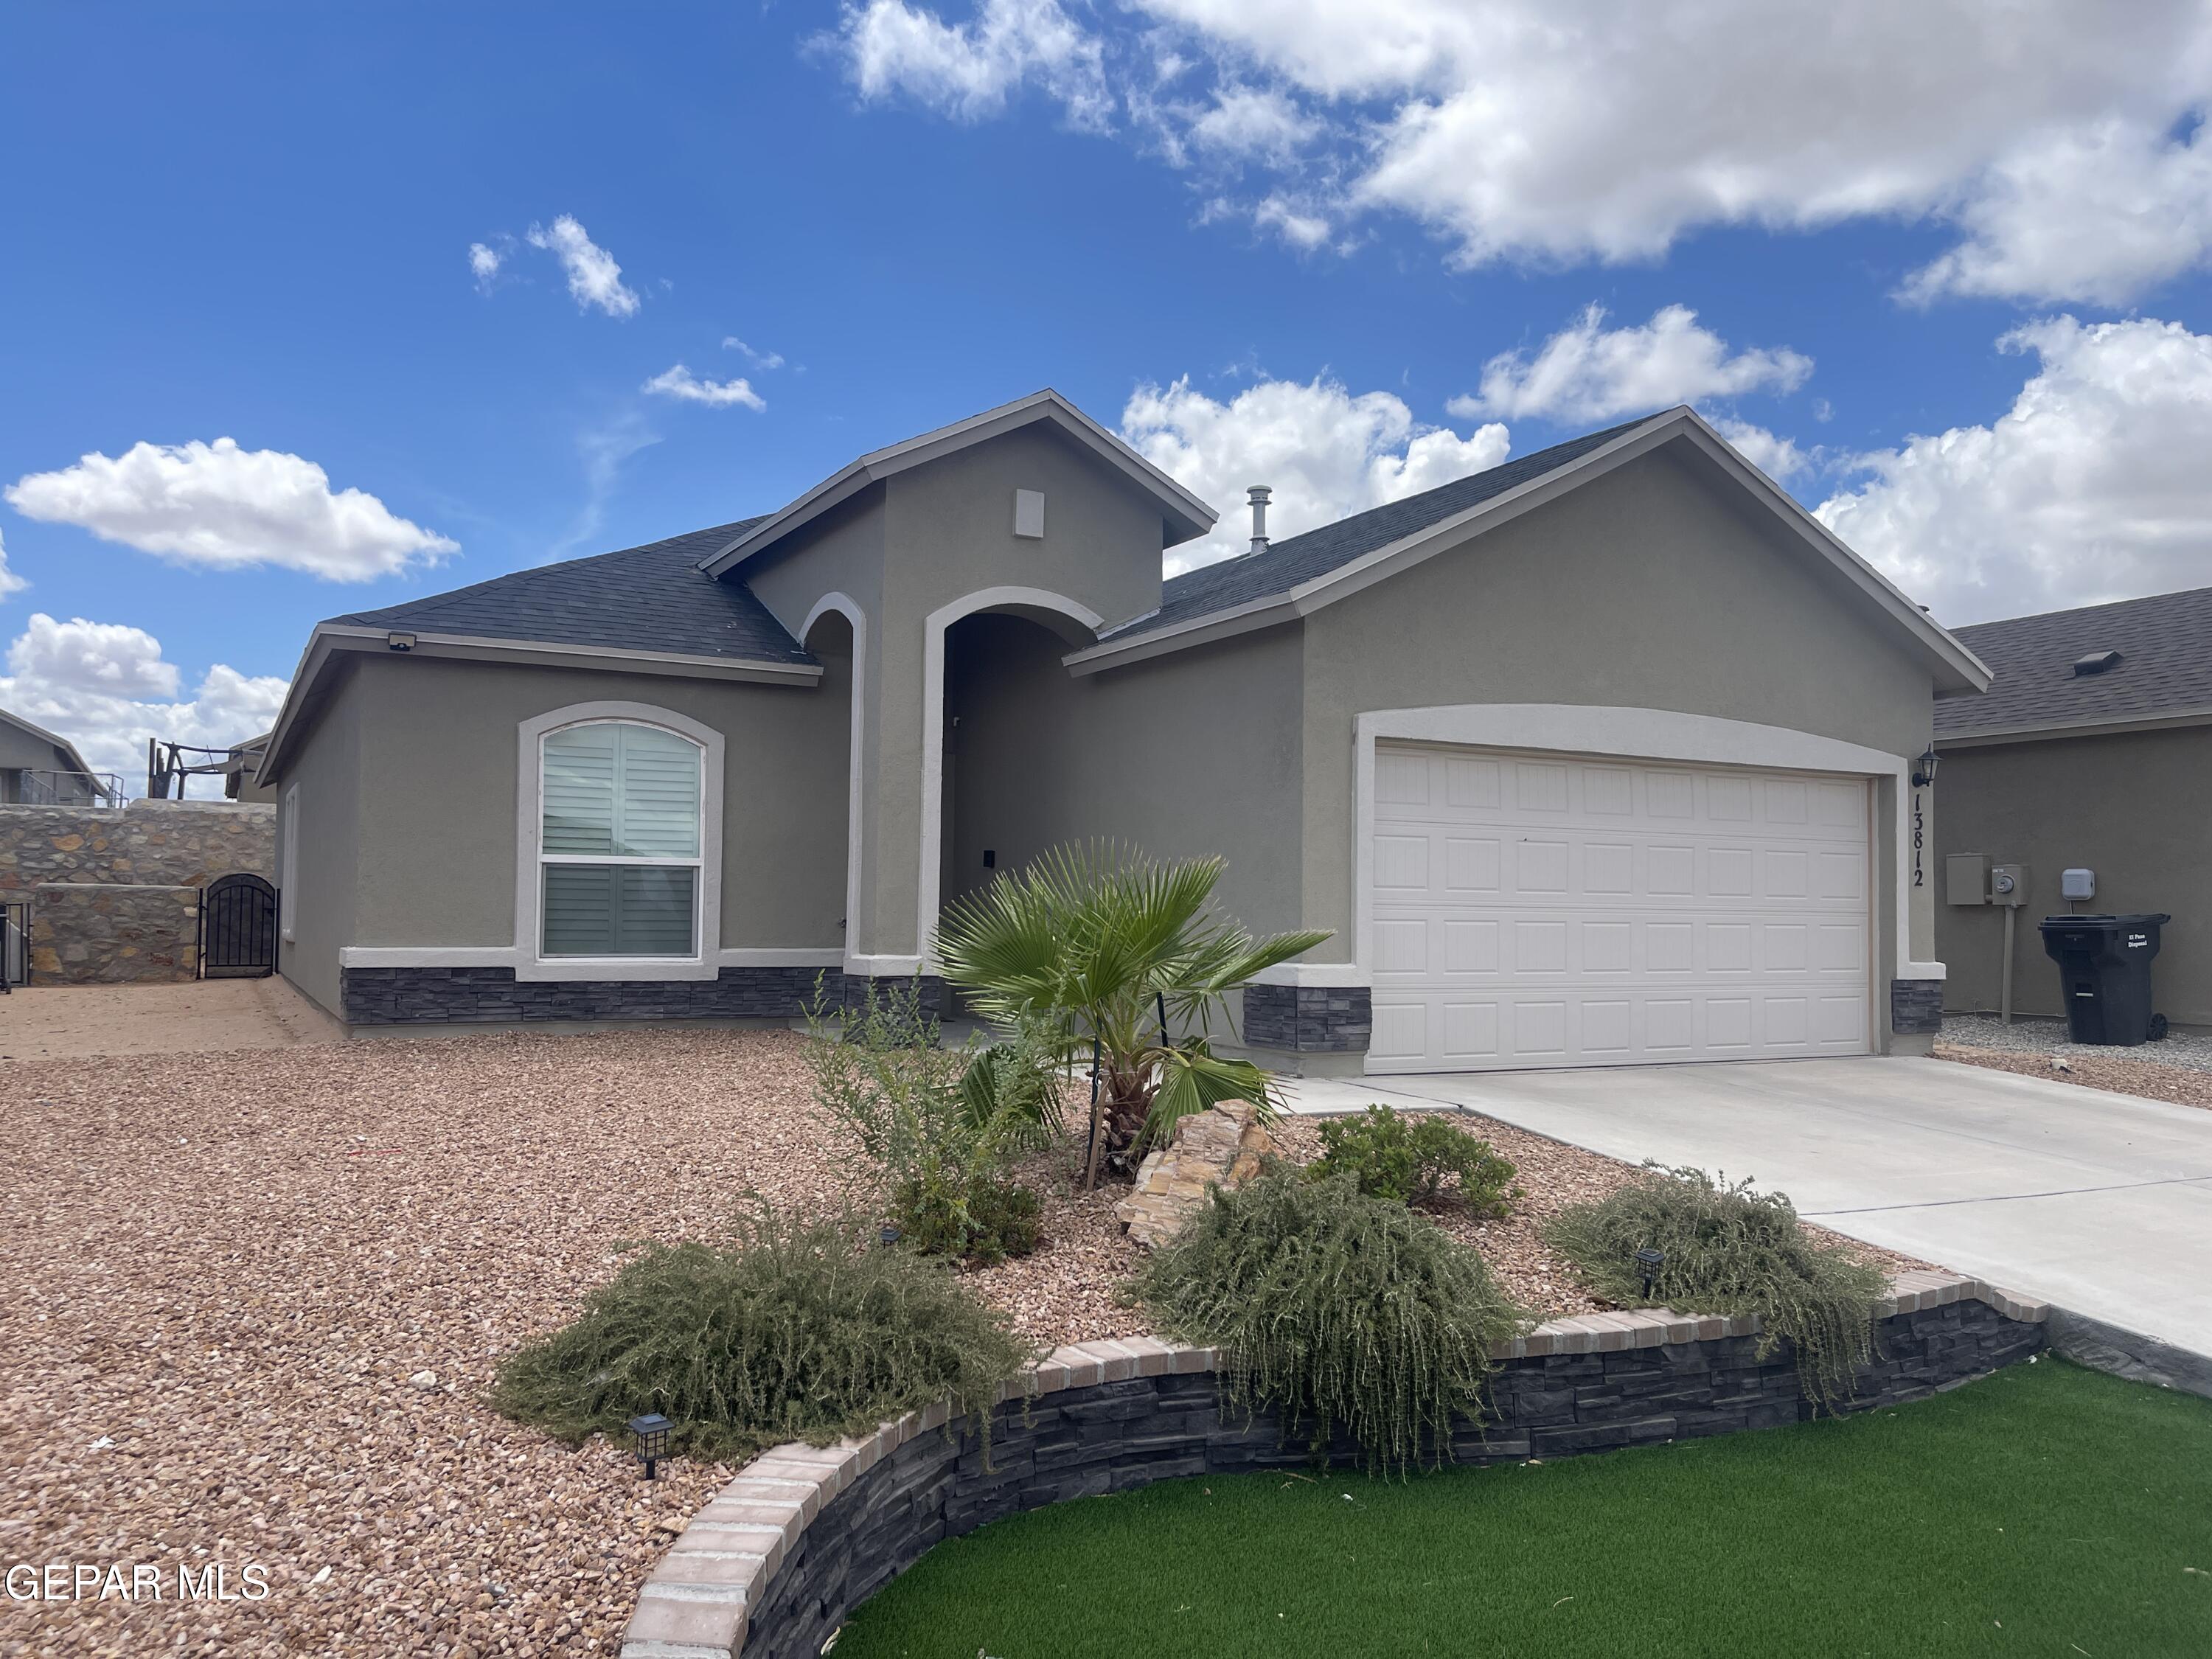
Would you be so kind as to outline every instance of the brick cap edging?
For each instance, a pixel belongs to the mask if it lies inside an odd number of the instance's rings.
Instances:
[[[817,1448],[795,1442],[769,1449],[750,1462],[696,1515],[659,1563],[644,1587],[621,1650],[622,1659],[729,1659],[742,1650],[749,1614],[821,1510],[901,1444],[945,1427],[954,1415],[949,1401],[941,1401],[887,1423],[872,1433]],[[1614,1351],[1753,1334],[1762,1328],[1756,1316],[1683,1316],[1664,1308],[1579,1316],[1552,1321],[1492,1349],[1496,1359]],[[1000,1401],[1137,1378],[1218,1370],[1220,1352],[1135,1335],[1059,1346],[999,1390]],[[2040,1324],[2049,1317],[2049,1305],[1960,1273],[1912,1269],[1891,1275],[1890,1293],[1875,1305],[1878,1319],[1967,1300],[1984,1301],[2013,1321]]]

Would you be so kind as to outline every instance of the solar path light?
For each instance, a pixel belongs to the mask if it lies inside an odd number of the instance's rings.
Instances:
[[[627,1426],[635,1438],[636,1454],[645,1468],[646,1479],[651,1480],[657,1478],[656,1463],[667,1455],[668,1442],[672,1424],[664,1414],[653,1413],[639,1415],[630,1419]]]

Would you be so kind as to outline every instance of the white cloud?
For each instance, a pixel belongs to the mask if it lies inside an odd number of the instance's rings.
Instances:
[[[610,316],[628,317],[639,310],[640,296],[621,281],[621,267],[605,249],[594,243],[574,216],[562,214],[547,228],[533,223],[526,234],[530,246],[555,254],[566,271],[569,292],[581,310],[596,307]]]
[[[2193,334],[2179,323],[2141,319],[2089,325],[2060,316],[2008,333],[2000,345],[2040,359],[2007,414],[1986,426],[1960,427],[1856,459],[1865,481],[1826,500],[1817,516],[1946,623],[1962,623],[2212,584],[2212,336]]]
[[[1600,422],[1683,404],[1760,392],[1787,393],[1802,385],[1813,368],[1812,360],[1790,349],[1751,349],[1731,354],[1724,339],[1698,324],[1695,313],[1678,304],[1662,308],[1644,325],[1606,329],[1604,309],[1592,304],[1568,327],[1549,337],[1533,359],[1519,350],[1495,356],[1485,366],[1479,395],[1453,398],[1449,411],[1466,419],[1483,416]]]
[[[1276,232],[1285,242],[1302,251],[1310,252],[1327,245],[1333,229],[1325,216],[1300,210],[1279,195],[1269,195],[1252,210],[1255,224]]]
[[[1108,121],[1114,104],[1104,78],[1102,45],[1054,0],[982,0],[972,21],[948,26],[935,12],[896,0],[872,0],[857,6],[848,2],[832,43],[864,101],[903,95],[953,118],[975,121],[999,113],[1018,87],[1032,81],[1064,106],[1072,124],[1095,129]]]
[[[723,349],[738,350],[755,367],[765,372],[771,372],[783,367],[786,360],[780,353],[759,351],[735,336],[725,337],[722,343]]]
[[[210,668],[190,699],[179,699],[181,672],[163,658],[159,641],[137,627],[76,618],[65,623],[39,612],[9,648],[6,675],[0,675],[0,706],[73,741],[94,770],[119,772],[131,793],[142,790],[147,740],[152,738],[210,747],[227,746],[269,730],[282,706],[287,683],[280,677],[247,677],[221,663]]]
[[[1023,82],[1065,85],[1078,64],[1084,104],[1103,123],[1123,103],[1133,135],[1176,164],[1199,148],[1198,125],[1252,142],[1242,154],[1273,171],[1250,194],[1310,203],[1300,212],[1340,227],[1362,211],[1407,215],[1444,237],[1463,264],[1652,259],[1683,236],[1716,225],[1807,229],[1868,217],[1961,227],[1961,246],[1914,281],[1918,292],[1955,291],[2118,301],[2208,258],[2204,138],[2177,143],[2212,101],[2212,9],[2199,0],[2009,0],[2003,5],[1930,4],[1919,0],[1648,0],[1639,4],[1566,6],[1540,0],[1135,0],[1139,18],[1066,11],[1051,0],[983,0],[972,21],[951,23],[896,0],[845,10],[839,44],[866,97],[900,88],[961,119],[997,113]],[[1285,142],[1265,143],[1263,128],[1224,112],[1245,93],[1271,100]],[[1173,104],[1152,101],[1165,65],[1182,94]]]
[[[1279,164],[1288,161],[1300,147],[1321,131],[1321,123],[1300,108],[1292,98],[1279,91],[1232,84],[1217,89],[1212,104],[1188,120],[1188,140],[1197,149],[1225,158],[1264,160]]]
[[[4,491],[6,500],[27,518],[80,526],[100,537],[185,563],[224,568],[270,565],[301,570],[336,581],[367,581],[454,553],[459,544],[391,513],[378,498],[352,487],[335,493],[323,468],[296,455],[276,451],[246,451],[227,437],[170,447],[141,441],[118,459],[95,453],[60,471],[27,475]]]
[[[2201,123],[2185,142],[2136,124],[2116,119],[2053,133],[2003,158],[1979,181],[1957,212],[1967,240],[1907,279],[1904,296],[1922,303],[1948,293],[2040,301],[2086,300],[2116,307],[2201,263],[2212,245],[2212,138]]]
[[[740,404],[758,412],[765,410],[766,403],[743,377],[719,382],[695,376],[684,363],[679,362],[644,383],[641,391],[720,408]]]
[[[1273,487],[1269,532],[1277,540],[1495,465],[1508,454],[1509,434],[1504,425],[1486,424],[1463,439],[1449,429],[1423,427],[1401,399],[1384,391],[1356,394],[1325,375],[1309,383],[1261,380],[1224,404],[1193,389],[1186,377],[1166,387],[1142,385],[1131,397],[1121,416],[1121,434],[1141,453],[1223,513],[1211,537],[1172,550],[1172,569],[1182,570],[1246,550],[1250,532],[1245,490],[1255,483]]]
[[[506,258],[505,251],[482,242],[471,243],[469,252],[470,268],[479,292],[487,294],[490,292]]]
[[[1791,440],[1758,425],[1729,416],[1710,416],[1710,422],[1737,452],[1777,482],[1783,483],[1810,465],[1813,459]]]
[[[13,594],[23,591],[30,586],[29,582],[9,568],[3,539],[0,539],[0,600],[3,600]]]

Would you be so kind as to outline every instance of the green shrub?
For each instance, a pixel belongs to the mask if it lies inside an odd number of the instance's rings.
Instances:
[[[1340,1174],[1351,1176],[1366,1195],[1405,1203],[1437,1204],[1455,1197],[1476,1216],[1503,1216],[1522,1192],[1512,1183],[1516,1168],[1486,1142],[1436,1115],[1406,1119],[1384,1104],[1371,1104],[1361,1117],[1326,1121],[1319,1127],[1324,1152],[1308,1169],[1316,1179]]]
[[[986,1426],[996,1389],[1030,1357],[1000,1315],[958,1286],[947,1272],[906,1252],[866,1248],[860,1230],[846,1221],[782,1222],[763,1208],[727,1249],[696,1243],[649,1246],[588,1297],[578,1320],[513,1356],[501,1368],[492,1400],[497,1410],[574,1443],[598,1431],[618,1436],[632,1415],[658,1410],[673,1421],[672,1444],[708,1456],[742,1457],[793,1438],[820,1444],[948,1397]]]
[[[1041,1240],[1041,1201],[1034,1190],[1018,1182],[978,1176],[964,1189],[950,1189],[920,1180],[900,1186],[891,1193],[888,1215],[905,1247],[927,1255],[962,1258],[976,1265],[992,1265],[1031,1253]]]
[[[1402,1205],[1363,1195],[1348,1175],[1316,1181],[1279,1164],[1234,1194],[1218,1193],[1143,1269],[1133,1289],[1161,1334],[1224,1350],[1224,1387],[1233,1407],[1276,1411],[1286,1437],[1304,1431],[1317,1457],[1341,1429],[1358,1443],[1368,1468],[1395,1472],[1444,1461],[1454,1418],[1480,1415],[1492,1343],[1513,1336],[1525,1323],[1491,1278],[1480,1256]]]
[[[908,1247],[927,1254],[991,1262],[1030,1252],[1039,1240],[1036,1195],[1005,1178],[1012,1160],[1060,1133],[1055,1039],[1039,1019],[1013,1020],[997,1045],[949,1050],[940,1046],[939,1025],[921,1007],[918,985],[870,994],[860,1007],[830,1007],[819,985],[811,1010],[805,1051],[818,1104],[853,1131],[880,1173],[884,1212]]]
[[[1601,1200],[1564,1209],[1546,1228],[1545,1239],[1580,1269],[1594,1292],[1620,1306],[1654,1301],[1683,1312],[1759,1316],[1763,1322],[1762,1357],[1785,1338],[1796,1346],[1804,1392],[1816,1404],[1837,1407],[1850,1397],[1854,1368],[1872,1359],[1873,1304],[1887,1289],[1882,1271],[1855,1262],[1834,1246],[1818,1243],[1804,1231],[1786,1194],[1756,1193],[1748,1180],[1729,1185],[1700,1170],[1648,1164],[1636,1182]],[[1647,1297],[1636,1252],[1648,1247],[1665,1254]]]

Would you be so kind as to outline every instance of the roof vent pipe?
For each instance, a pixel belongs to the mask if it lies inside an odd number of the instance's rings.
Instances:
[[[1250,555],[1264,552],[1269,544],[1266,525],[1266,515],[1272,492],[1267,485],[1249,486],[1248,495],[1251,511],[1251,535],[1249,550]]]

